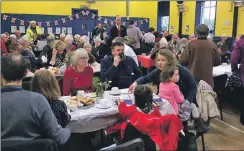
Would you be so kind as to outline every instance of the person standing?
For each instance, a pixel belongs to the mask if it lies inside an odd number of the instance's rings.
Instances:
[[[121,25],[121,18],[120,16],[116,16],[115,24],[116,23],[111,29],[111,33],[110,31],[111,35],[111,43],[112,41],[115,37],[125,37],[127,35],[126,28],[124,25]]]
[[[136,42],[135,44],[132,44],[132,46],[134,49],[138,49],[141,48],[140,45],[140,40],[144,39],[143,38],[143,35],[140,29],[141,28],[136,27],[135,22],[132,20],[131,20],[128,27],[127,31],[127,35],[130,37],[135,38]]]

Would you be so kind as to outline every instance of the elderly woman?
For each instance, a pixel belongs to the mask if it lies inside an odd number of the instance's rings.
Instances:
[[[73,51],[77,48],[76,47],[73,43],[74,38],[73,37],[72,35],[67,35],[64,40],[64,42],[66,45],[66,51]]]
[[[60,34],[60,35],[59,39],[64,42],[64,40],[66,36],[65,34]]]
[[[244,104],[243,102],[244,98],[244,93],[243,95],[244,89],[244,35],[242,35],[238,41],[236,41],[234,48],[232,52],[231,59],[231,65],[232,71],[233,73],[240,72],[242,83],[242,89],[240,94],[241,96],[239,97],[241,102],[241,110],[240,121],[243,126],[244,124]],[[240,66],[238,69],[238,64],[240,64]]]
[[[96,62],[96,60],[92,53],[91,54],[92,48],[92,47],[90,43],[86,43],[84,44],[84,48],[87,52],[89,57],[88,63],[90,67],[91,66],[93,68],[94,74],[96,72],[100,72],[100,64]]]
[[[182,52],[186,49],[186,45],[188,42],[189,41],[185,38],[183,38],[179,41],[179,45],[176,56],[176,57],[178,61],[180,57]]]
[[[9,36],[11,43],[16,41],[17,39],[16,35],[14,34],[12,34]]]
[[[66,52],[64,51],[66,47],[65,43],[59,40],[58,40],[54,41],[54,42],[52,46],[52,52],[51,59],[49,63],[50,63],[50,65],[58,67],[61,67],[64,63]],[[48,62],[50,58],[50,57],[51,56],[46,57],[48,58]]]
[[[145,76],[138,79],[130,86],[129,91],[133,91],[137,85],[146,84],[152,82],[157,84],[157,87],[159,91],[160,78],[160,74],[163,69],[167,66],[177,65],[179,68],[179,74],[180,78],[178,83],[177,84],[185,98],[190,102],[194,102],[195,101],[196,93],[197,90],[195,81],[190,72],[184,67],[178,64],[174,55],[169,49],[162,49],[157,53],[156,57],[155,62],[157,68]]]
[[[26,34],[29,38],[29,41],[32,42],[35,40],[36,40],[37,35],[39,35],[43,34],[41,28],[38,26],[36,26],[36,22],[35,21],[31,21],[30,24],[31,25],[27,28],[26,33]]]
[[[63,81],[63,95],[69,95],[73,92],[79,90],[81,90],[90,91],[92,87],[93,69],[89,66],[88,65],[88,61],[89,59],[88,54],[86,50],[82,48],[78,48],[74,53],[71,58],[71,62],[72,66],[68,68],[67,69],[64,74]]]
[[[198,82],[202,80],[206,82],[211,86],[213,87],[214,86],[213,75],[213,67],[216,66],[220,65],[221,61],[219,53],[217,52],[217,48],[216,44],[212,41],[207,39],[208,33],[209,35],[209,30],[208,26],[204,24],[201,24],[197,26],[196,31],[197,39],[190,41],[189,42],[186,46],[186,48],[181,55],[180,59],[180,63],[188,68],[191,72],[196,82]]]
[[[111,50],[107,45],[103,44],[101,39],[99,37],[95,37],[94,39],[95,47],[97,49],[92,49],[92,53],[94,57],[95,57],[97,62],[100,63],[102,59],[106,56],[107,56],[111,54]]]
[[[229,49],[227,42],[227,36],[228,35],[224,34],[222,35],[221,36],[221,41],[223,44],[222,48],[221,46],[221,51],[223,55],[225,55]]]

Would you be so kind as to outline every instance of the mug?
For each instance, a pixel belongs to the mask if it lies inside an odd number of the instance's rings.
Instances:
[[[114,94],[118,94],[119,92],[120,94],[119,89],[118,87],[112,87],[111,92]]]

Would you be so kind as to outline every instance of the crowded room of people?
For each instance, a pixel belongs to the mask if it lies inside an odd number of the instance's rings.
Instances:
[[[86,0],[82,1],[1,1],[1,151],[189,151],[226,150],[244,150],[244,1],[174,1],[124,0],[118,1]]]

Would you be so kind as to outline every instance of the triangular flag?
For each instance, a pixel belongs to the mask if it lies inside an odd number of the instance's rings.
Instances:
[[[145,19],[146,23],[148,23],[148,19]]]
[[[66,19],[64,18],[62,18],[63,23],[66,23]]]
[[[143,20],[140,20],[140,24],[143,24]]]
[[[53,22],[56,24],[54,25],[58,25],[58,20],[57,20]]]
[[[76,19],[80,18],[79,17],[79,14],[75,14]]]
[[[20,20],[20,25],[24,25],[24,20]]]
[[[38,22],[38,26],[41,27],[42,27],[42,22]]]
[[[102,19],[99,15],[98,20],[98,21],[102,21],[100,20]]]
[[[50,21],[49,21],[45,23],[48,25],[46,26],[50,26]]]
[[[8,16],[7,15],[3,15],[3,20],[7,20]]]
[[[15,23],[16,20],[17,19],[12,17],[11,22],[14,23]]]
[[[92,14],[92,19],[95,19],[96,15],[94,14]]]
[[[71,16],[69,16],[70,21],[73,20],[73,17]]]

